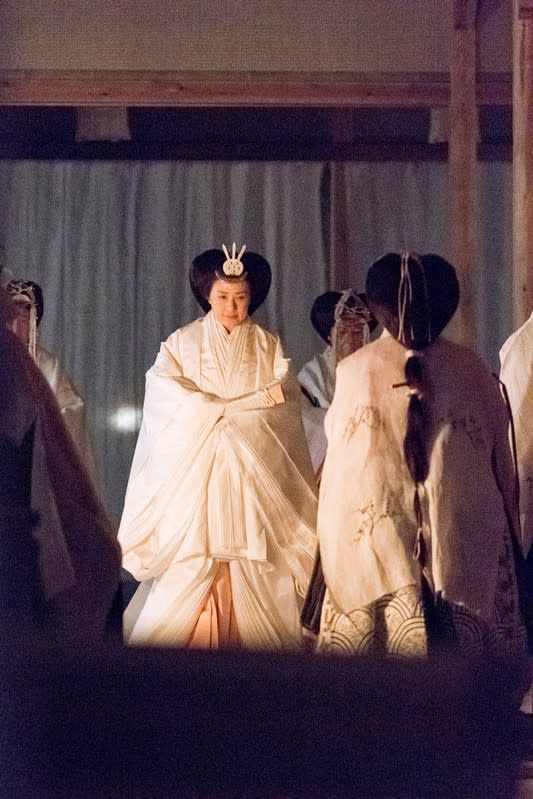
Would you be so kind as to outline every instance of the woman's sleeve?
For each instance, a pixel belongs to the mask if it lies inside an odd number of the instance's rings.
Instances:
[[[143,426],[145,433],[151,436],[158,434],[168,426],[179,410],[188,405],[219,405],[221,415],[224,407],[224,401],[216,396],[202,391],[194,381],[184,375],[181,361],[179,345],[180,341],[179,330],[174,335],[172,345],[167,341],[162,344],[154,364],[148,371],[146,375],[146,387],[143,411]]]
[[[277,338],[273,369],[273,379],[252,393],[248,394],[225,401],[225,415],[230,415],[244,411],[268,408],[291,401],[300,396],[298,384],[289,374],[289,360],[284,357],[279,337]]]

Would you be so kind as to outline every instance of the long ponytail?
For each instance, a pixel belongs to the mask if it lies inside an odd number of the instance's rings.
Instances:
[[[429,408],[428,401],[428,389],[425,372],[423,355],[410,351],[404,369],[405,380],[409,390],[409,402],[407,412],[407,426],[403,444],[404,455],[408,469],[414,482],[421,483],[427,478],[429,470],[429,461],[427,449],[426,434],[428,423]]]

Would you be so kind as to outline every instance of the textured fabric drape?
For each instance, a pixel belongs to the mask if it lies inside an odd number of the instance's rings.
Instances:
[[[257,322],[279,333],[296,370],[322,346],[307,318],[314,296],[328,288],[344,288],[347,281],[362,291],[368,265],[382,252],[403,247],[450,256],[446,164],[431,162],[335,163],[296,162],[0,161],[0,256],[10,274],[37,280],[44,290],[45,312],[41,332],[42,344],[59,355],[85,400],[106,503],[116,519],[120,513],[136,436],[135,413],[139,414],[144,392],[144,374],[154,360],[160,344],[174,329],[202,315],[188,286],[188,265],[201,250],[235,240],[267,256],[273,268],[273,286],[267,301],[257,314]],[[479,163],[480,226],[475,327],[479,353],[496,369],[498,350],[511,331],[511,165],[502,163]],[[345,241],[343,263],[335,262],[337,236]],[[336,203],[329,182],[334,171]]]

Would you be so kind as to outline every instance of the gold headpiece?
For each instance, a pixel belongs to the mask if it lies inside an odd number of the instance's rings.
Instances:
[[[237,256],[236,253],[236,243],[233,241],[231,257],[225,244],[222,244],[222,248],[227,260],[223,264],[223,275],[221,275],[222,279],[234,279],[243,280],[246,276],[241,258],[245,251],[247,245],[243,244]]]

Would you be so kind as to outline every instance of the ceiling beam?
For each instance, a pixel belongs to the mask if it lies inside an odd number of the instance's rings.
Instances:
[[[407,73],[289,72],[269,73],[265,72],[181,73],[155,72],[122,72],[18,71],[0,71],[0,105],[47,106],[210,107],[431,107],[448,105],[450,97],[450,82],[448,73]],[[477,104],[482,105],[510,105],[512,101],[512,75],[505,73],[478,73],[477,78]]]

